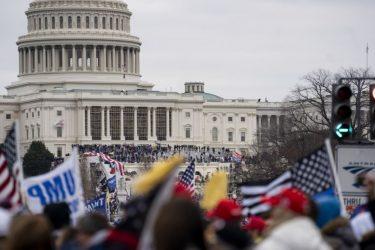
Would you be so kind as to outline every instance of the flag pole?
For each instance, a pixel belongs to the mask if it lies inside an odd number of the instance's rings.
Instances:
[[[342,190],[340,181],[338,175],[336,167],[336,164],[334,159],[332,150],[331,143],[330,139],[327,138],[325,141],[325,144],[329,158],[331,169],[331,171],[333,175],[335,187],[341,206],[341,212],[342,216],[347,217],[347,214],[344,202]]]

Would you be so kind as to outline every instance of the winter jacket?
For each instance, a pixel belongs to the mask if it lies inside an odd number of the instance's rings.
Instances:
[[[311,220],[306,217],[298,217],[285,222],[274,228],[268,237],[255,248],[257,250],[331,250],[331,248],[324,240],[319,230]]]
[[[333,250],[360,250],[359,245],[355,237],[349,222],[346,218],[338,217],[325,225],[321,231],[326,242],[331,246]]]

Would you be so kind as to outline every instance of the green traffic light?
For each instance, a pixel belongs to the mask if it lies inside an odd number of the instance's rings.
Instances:
[[[344,123],[339,123],[335,128],[335,133],[338,138],[342,138],[350,136],[353,132],[353,130],[352,126]]]

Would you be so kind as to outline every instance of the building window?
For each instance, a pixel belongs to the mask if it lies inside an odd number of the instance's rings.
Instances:
[[[124,20],[122,18],[121,23],[121,29],[123,32],[124,28]]]
[[[62,111],[61,110],[57,110],[57,116],[62,116]]]
[[[134,108],[132,107],[125,107],[124,110],[124,120],[127,122],[124,122],[124,127],[125,139],[128,140],[134,140],[134,121],[135,123],[134,114]]]
[[[228,132],[228,140],[229,142],[233,142],[233,132]]]
[[[70,15],[68,18],[68,28],[71,29],[72,27],[72,18]]]
[[[167,114],[166,116],[167,109],[165,108],[157,108],[156,111],[156,136],[158,141],[164,141],[166,140],[167,130],[167,125],[166,127],[167,121]]]
[[[28,113],[26,113],[26,119],[28,119]]]
[[[52,17],[52,29],[55,29],[55,17]]]
[[[97,29],[98,29],[98,17],[94,17],[94,28]]]
[[[233,117],[228,117],[228,122],[233,122]]]
[[[121,108],[119,107],[110,107],[110,131],[111,139],[114,140],[120,140],[121,138],[121,133],[120,129],[121,123],[120,118]]]
[[[241,142],[245,142],[246,140],[246,132],[241,132]]]
[[[60,16],[59,25],[60,29],[63,29],[64,27],[64,21],[63,16]]]
[[[191,115],[190,112],[186,112],[185,115],[186,118],[190,118]]]
[[[192,128],[189,127],[185,128],[185,137],[186,139],[190,139],[191,137],[191,129]]]
[[[37,138],[40,138],[40,126],[37,126]]]
[[[86,29],[89,29],[90,27],[90,17],[88,16],[86,16]]]
[[[29,131],[27,126],[26,129],[26,140],[29,140]]]
[[[119,19],[116,19],[116,30],[119,30]]]
[[[31,128],[32,139],[36,138],[35,137],[35,134],[34,127]]]
[[[39,18],[38,21],[38,29],[41,30],[42,24],[41,18]]]
[[[110,21],[110,28],[112,31],[113,27],[113,18],[111,16]]]
[[[85,112],[85,118],[84,116],[85,122],[85,136],[88,136],[88,110],[86,107]]]
[[[62,137],[63,129],[62,127],[57,127],[57,138],[61,138]]]
[[[32,112],[32,118],[34,118],[34,112]]]
[[[34,20],[34,27],[33,27],[35,31],[37,29],[36,20],[36,18],[34,18],[33,22]]]
[[[77,28],[80,29],[81,27],[81,18],[79,15],[77,18]]]
[[[101,107],[95,106],[91,108],[90,118],[91,130],[92,141],[93,140],[101,140],[101,126],[102,120],[101,111]]]
[[[138,136],[139,140],[143,141],[147,141],[148,139],[148,109],[145,107],[139,107],[137,111],[137,120]]]
[[[106,29],[106,19],[104,16],[102,19],[102,29]]]
[[[57,147],[57,156],[58,158],[62,158],[62,147]]]
[[[37,116],[40,117],[40,111],[37,111]]]
[[[215,126],[212,130],[212,140],[213,142],[217,142],[218,140],[218,130]]]
[[[48,19],[49,18],[45,17],[44,22],[44,29],[48,29]]]
[[[216,116],[212,118],[213,122],[216,122],[217,121],[217,117]]]
[[[11,114],[6,114],[6,120],[10,120],[11,118]]]
[[[246,118],[245,117],[241,117],[241,122],[245,122],[246,120]]]

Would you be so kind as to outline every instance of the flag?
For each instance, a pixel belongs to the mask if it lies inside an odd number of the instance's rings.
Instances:
[[[192,194],[195,192],[195,164],[194,159],[186,169],[182,175],[179,180],[179,183],[183,186]]]
[[[19,160],[18,139],[18,129],[17,123],[14,123],[12,127],[8,133],[5,139],[3,146],[2,151],[0,149],[0,202],[10,202],[13,207],[15,207],[21,204],[20,186],[19,181],[21,173],[21,161]]]
[[[332,176],[328,153],[325,146],[323,146],[296,162],[293,168],[287,171],[283,175],[268,183],[258,184],[246,184],[241,187],[241,191],[243,198],[242,203],[244,215],[254,214],[258,214],[269,210],[269,206],[263,203],[262,200],[266,197],[277,195],[279,193],[284,189],[290,187],[295,187],[302,191],[309,196],[313,196],[334,186],[334,181]]]
[[[232,154],[233,158],[235,162],[241,162],[242,160],[242,154],[238,152],[234,151]]]
[[[110,165],[115,167],[116,172],[120,173],[121,176],[124,176],[125,174],[125,170],[124,165],[120,162],[116,160],[113,159],[107,155],[103,153],[89,152],[85,153],[84,152],[84,156],[91,157],[96,156],[100,158],[103,161],[110,163]]]

